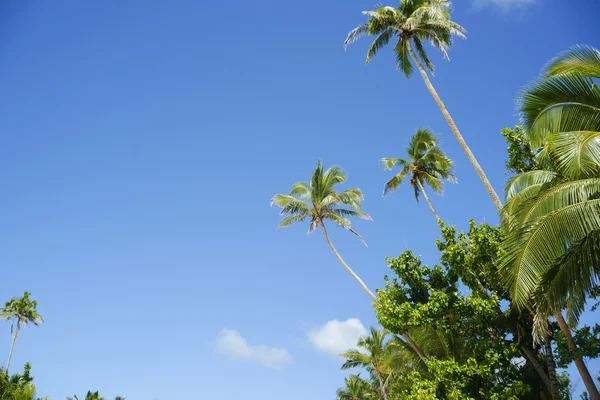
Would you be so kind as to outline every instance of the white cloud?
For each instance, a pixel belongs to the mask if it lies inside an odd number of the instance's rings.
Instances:
[[[474,4],[476,8],[482,8],[486,6],[495,6],[502,9],[502,10],[506,11],[511,8],[515,7],[519,7],[536,3],[538,0],[474,0]]]
[[[269,347],[265,345],[251,345],[235,330],[223,329],[218,335],[214,343],[215,351],[232,359],[249,361],[257,363],[267,367],[279,369],[293,362],[293,357],[286,349],[280,348]]]
[[[347,351],[348,349],[355,348],[359,338],[368,334],[366,329],[359,319],[355,318],[351,318],[344,321],[332,320],[319,327],[310,330],[308,334],[308,340],[317,350],[335,356]]]

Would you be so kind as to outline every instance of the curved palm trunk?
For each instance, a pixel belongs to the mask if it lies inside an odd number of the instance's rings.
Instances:
[[[424,80],[427,87],[434,98],[457,140],[471,162],[494,203],[499,210],[502,208],[502,202],[493,188],[486,175],[468,146],[465,141],[444,104],[432,84],[422,64],[414,52],[412,47],[412,43],[409,42],[408,46],[408,50],[413,60],[416,64]]]
[[[372,292],[360,278],[345,262],[341,256],[338,252],[328,236],[327,231],[323,222],[320,223],[321,227],[326,240],[329,246],[338,260],[342,265],[351,275],[359,284],[372,299],[374,302],[378,299],[373,292]],[[402,334],[403,339],[407,342],[409,346],[413,349],[424,362],[426,362],[427,358],[422,350],[412,339],[409,334]]]
[[[5,369],[5,372],[8,373],[9,368],[12,355],[14,346],[16,342],[19,332],[20,326],[20,322],[17,318],[17,322],[14,330],[11,344],[7,362]]]
[[[328,244],[336,257],[342,265],[359,284],[368,295],[376,302],[377,297],[375,295],[366,285],[360,278],[345,262],[341,256],[337,251],[330,239],[327,233],[327,231],[323,223],[321,222],[322,231],[326,239]]]
[[[570,330],[560,311],[556,311],[555,316],[556,318],[561,330],[566,337],[568,346],[574,357],[575,364],[589,394],[592,400],[600,400],[600,394],[586,365],[581,357],[577,355],[577,347]]]
[[[438,221],[442,220],[441,219],[434,208],[421,182],[417,179],[416,180],[419,187],[419,188],[436,219]]]

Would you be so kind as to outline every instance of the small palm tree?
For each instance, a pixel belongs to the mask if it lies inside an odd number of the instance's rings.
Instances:
[[[361,349],[353,349],[349,350],[345,353],[341,354],[346,360],[341,369],[346,369],[360,367],[365,368],[375,379],[378,383],[379,387],[379,391],[383,399],[387,400],[387,389],[390,378],[394,370],[395,347],[392,341],[385,341],[390,332],[385,329],[381,330],[371,327],[370,331],[370,335],[361,337],[356,345]]]
[[[376,35],[367,52],[366,59],[367,64],[384,47],[393,39],[395,43],[393,49],[396,56],[397,67],[409,78],[413,71],[413,62],[417,67],[428,89],[437,103],[441,111],[457,140],[471,162],[485,187],[498,209],[502,207],[501,201],[474,155],[467,144],[430,80],[427,71],[434,72],[434,67],[428,57],[422,41],[429,41],[433,46],[441,51],[444,57],[448,58],[448,51],[452,44],[453,36],[464,37],[465,29],[450,19],[450,12],[451,2],[446,0],[401,0],[398,7],[382,6],[375,10],[363,11],[369,18],[367,22],[350,31],[344,44],[345,47],[366,35]]]
[[[14,346],[18,337],[20,331],[21,325],[27,326],[30,322],[31,323],[37,326],[43,322],[43,317],[36,311],[37,303],[38,302],[30,300],[30,293],[25,291],[23,297],[19,298],[15,298],[5,303],[5,305],[0,311],[0,317],[4,319],[13,321],[11,328],[12,338],[11,345],[5,370],[7,373],[9,368]]]
[[[279,223],[278,228],[289,226],[296,223],[310,219],[309,234],[320,226],[329,246],[341,264],[359,284],[374,301],[376,297],[368,288],[356,273],[349,267],[335,248],[328,235],[324,222],[328,220],[351,232],[364,242],[361,236],[351,226],[350,217],[359,217],[364,219],[371,220],[369,215],[361,211],[361,202],[363,198],[363,192],[358,188],[353,188],[337,193],[334,188],[335,184],[340,184],[346,181],[346,174],[340,167],[332,167],[324,172],[320,159],[309,183],[299,182],[293,185],[289,195],[279,194],[273,196],[271,206],[275,205],[281,208],[281,215],[286,217]]]
[[[410,174],[410,183],[414,190],[415,198],[418,202],[420,193],[424,197],[436,219],[440,219],[425,190],[424,184],[428,185],[433,191],[439,194],[443,193],[443,181],[446,180],[454,182],[455,178],[452,173],[453,165],[453,161],[445,155],[443,151],[437,144],[437,139],[434,133],[427,129],[418,129],[412,137],[409,143],[407,150],[408,158],[384,158],[380,161],[386,170],[390,170],[395,166],[401,167],[400,171],[386,183],[384,190],[384,196],[395,190],[399,186],[406,176]]]
[[[344,379],[345,385],[344,387],[337,390],[337,400],[369,400],[374,399],[370,383],[366,380],[360,377],[360,374],[355,375],[350,373],[349,377]]]

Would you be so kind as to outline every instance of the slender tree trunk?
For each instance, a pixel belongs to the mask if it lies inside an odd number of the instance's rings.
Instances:
[[[387,394],[385,388],[385,386],[383,382],[382,377],[380,377],[380,389],[382,394],[383,400],[388,400]]]
[[[461,134],[452,118],[431,82],[424,67],[414,52],[412,45],[409,41],[408,50],[419,70],[424,80],[427,87],[434,98],[457,140],[471,162],[497,208],[500,210],[502,207],[502,203],[490,182]]]
[[[16,342],[19,332],[20,326],[20,322],[17,318],[17,320],[13,334],[12,340],[9,352],[7,363],[5,368],[5,372],[8,373],[9,368],[12,355],[14,346]]]
[[[321,221],[321,225],[323,233],[329,246],[338,260],[342,265],[359,284],[363,289],[372,299],[372,300],[376,301],[377,297],[375,295],[366,285],[360,278],[345,262],[334,246],[329,237],[326,229],[323,223]]]
[[[440,221],[441,219],[434,208],[421,182],[417,179],[416,180],[418,185],[426,201],[435,217],[437,221]]]
[[[548,372],[548,376],[552,384],[551,389],[551,393],[552,399],[560,400],[560,392],[557,384],[556,375],[556,366],[552,351],[550,334],[546,336],[544,343],[544,349],[546,361]]]
[[[568,346],[573,355],[576,366],[585,385],[586,389],[592,400],[600,400],[600,394],[587,367],[582,358],[582,357],[577,354],[577,347],[570,330],[560,311],[558,310],[554,313],[561,330],[566,337]]]
[[[334,246],[329,237],[327,231],[323,222],[321,222],[322,231],[329,246],[338,260],[342,265],[351,275],[359,284],[372,299],[374,301],[378,300],[375,295],[366,285],[360,278],[345,262]],[[408,333],[406,333],[401,335],[402,337],[407,343],[417,354],[421,358],[423,362],[427,362],[427,358],[422,350],[412,339]]]

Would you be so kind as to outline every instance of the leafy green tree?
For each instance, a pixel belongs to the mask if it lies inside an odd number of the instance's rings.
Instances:
[[[506,169],[514,173],[519,174],[535,170],[542,169],[540,163],[530,145],[526,137],[526,133],[521,125],[517,125],[513,128],[502,128],[501,133],[508,145],[507,150],[509,157],[505,164]]]
[[[455,181],[455,177],[452,173],[453,163],[451,159],[447,157],[441,148],[437,143],[437,138],[434,133],[427,129],[417,129],[410,141],[406,151],[409,158],[384,158],[380,161],[386,170],[391,170],[394,166],[398,166],[402,169],[386,183],[384,190],[385,195],[395,190],[399,186],[406,176],[410,174],[410,183],[414,191],[415,198],[418,202],[420,193],[424,197],[436,219],[441,220],[438,215],[425,190],[424,184],[428,186],[435,192],[439,194],[443,193],[443,180]]]
[[[539,399],[542,392],[549,398],[558,399],[556,377],[549,377],[549,366],[544,363],[540,346],[534,343],[531,330],[531,315],[526,310],[519,312],[510,306],[510,295],[502,284],[498,263],[503,234],[501,229],[484,224],[478,226],[472,221],[469,231],[459,233],[455,228],[442,225],[443,238],[436,243],[441,252],[440,265],[432,267],[422,265],[420,259],[408,251],[387,262],[398,278],[388,279],[385,288],[379,291],[378,301],[375,306],[379,322],[392,332],[409,331],[413,339],[426,353],[425,367],[413,362],[409,369],[401,370],[390,392],[394,398],[449,398],[492,398],[505,399],[516,398]],[[521,356],[526,360],[517,366],[513,361]]]
[[[387,341],[386,339],[389,334],[388,330],[381,330],[371,327],[370,331],[370,335],[361,337],[357,342],[358,349],[351,349],[340,355],[346,359],[341,369],[347,369],[359,367],[364,368],[368,371],[377,383],[379,392],[384,400],[388,400],[387,389],[393,370],[396,353],[393,341]]]
[[[398,7],[382,6],[375,10],[363,11],[368,17],[368,21],[349,32],[344,44],[345,47],[366,35],[376,36],[367,52],[366,59],[367,63],[384,47],[393,39],[397,66],[408,78],[413,73],[413,62],[417,67],[426,85],[439,107],[457,140],[469,159],[498,209],[502,208],[502,203],[477,160],[467,144],[443,102],[429,79],[428,71],[433,72],[434,68],[425,50],[423,42],[428,41],[447,58],[449,49],[452,45],[453,36],[464,37],[465,29],[450,19],[451,2],[446,0],[401,0]]]
[[[14,321],[11,328],[12,339],[5,371],[8,372],[13,351],[14,346],[18,337],[20,331],[21,325],[27,326],[30,322],[31,323],[37,326],[43,322],[43,318],[37,311],[37,302],[29,299],[30,293],[25,291],[23,297],[19,298],[15,298],[5,303],[5,305],[0,311],[0,316],[1,318]]]
[[[351,374],[346,378],[344,380],[345,386],[338,389],[336,393],[337,400],[375,400],[375,396],[372,387],[368,381],[360,377],[360,374],[355,375]]]
[[[600,394],[579,352],[570,328],[574,328],[600,276],[600,174],[600,91],[592,79],[600,77],[600,52],[590,47],[576,47],[560,55],[549,63],[542,77],[526,90],[522,97],[521,109],[526,125],[526,137],[537,159],[547,164],[547,169],[527,171],[509,180],[506,205],[502,211],[503,222],[507,235],[503,248],[504,254],[502,264],[504,281],[510,289],[512,300],[519,309],[534,306],[536,314],[535,332],[538,338],[547,334],[547,317],[551,314],[555,317],[571,351],[575,356],[574,361],[592,399],[600,399]],[[567,322],[561,313],[564,308],[567,312]]]
[[[33,382],[33,378],[30,374],[31,368],[31,364],[25,364],[24,370],[24,374],[14,374],[10,376],[7,371],[0,368],[0,399],[15,400],[34,400],[35,388]]]
[[[293,224],[310,220],[309,233],[320,227],[327,242],[336,257],[342,265],[374,301],[377,297],[371,292],[359,276],[348,266],[334,246],[328,235],[324,222],[328,220],[356,235],[360,240],[364,242],[361,236],[351,226],[350,217],[359,217],[364,219],[371,220],[370,216],[361,210],[361,202],[363,198],[363,192],[358,188],[351,188],[337,193],[334,186],[345,182],[347,178],[345,172],[340,167],[332,167],[324,171],[320,160],[313,174],[310,183],[298,182],[294,184],[289,194],[278,194],[273,197],[271,205],[275,205],[281,208],[280,215],[285,216],[279,224],[278,228],[289,226]]]

